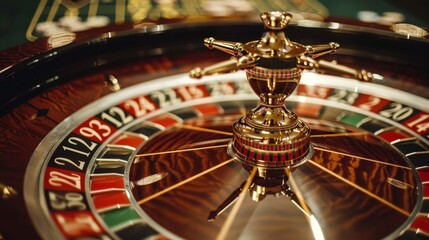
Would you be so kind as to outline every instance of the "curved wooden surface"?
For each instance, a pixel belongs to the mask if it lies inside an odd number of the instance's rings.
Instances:
[[[92,34],[86,35],[78,35],[78,42],[58,49],[50,49],[45,39],[1,53],[0,68],[9,67],[0,73],[1,102],[0,134],[0,183],[15,189],[18,195],[0,200],[0,234],[7,239],[35,239],[36,233],[28,216],[23,197],[23,181],[27,164],[35,148],[52,129],[71,114],[87,104],[111,92],[106,83],[106,75],[110,74],[119,79],[123,88],[140,82],[189,70],[197,65],[206,65],[228,58],[224,54],[204,49],[202,39],[207,36],[214,36],[220,39],[239,41],[258,38],[261,30],[259,23],[209,23],[185,24],[165,25],[164,30],[145,33],[141,31],[123,32],[113,37],[96,37]],[[400,88],[414,88],[416,83],[426,85],[428,74],[422,61],[426,56],[419,51],[429,43],[423,40],[417,40],[397,51],[395,57],[390,57],[391,50],[409,41],[401,37],[394,39],[384,35],[375,37],[367,41],[353,40],[357,36],[366,36],[364,32],[338,31],[322,28],[311,28],[291,27],[289,33],[293,40],[310,44],[344,40],[344,52],[340,52],[336,58],[342,63],[362,67],[404,80],[404,82],[394,82],[393,85]],[[118,30],[114,27],[98,31],[106,32]],[[366,49],[361,55],[359,45]],[[387,45],[379,46],[384,40]],[[422,90],[421,96],[428,93]],[[228,26],[233,30],[224,30]],[[377,43],[375,47],[371,47],[373,43]],[[409,61],[416,58],[415,62]]]
[[[416,179],[409,165],[395,149],[375,137],[358,130],[350,133],[361,133],[363,134],[339,137],[329,137],[329,135],[342,132],[320,130],[318,124],[311,124],[312,135],[327,135],[323,138],[313,138],[312,141],[316,149],[312,160],[314,164],[308,163],[298,168],[293,174],[295,180],[304,199],[319,221],[326,239],[379,239],[388,235],[404,223],[409,216],[393,209],[347,183],[340,181],[336,176],[340,176],[397,206],[405,212],[412,213],[417,201]],[[133,192],[137,202],[142,202],[140,206],[149,217],[166,229],[184,239],[216,239],[232,211],[230,207],[213,221],[207,221],[210,211],[215,209],[237,188],[249,177],[249,173],[238,163],[232,162],[173,189],[169,189],[230,159],[225,147],[178,153],[150,154],[190,148],[193,144],[206,143],[198,147],[207,147],[221,145],[214,140],[225,140],[227,135],[177,127],[159,134],[144,145],[140,152],[145,154],[131,167],[130,180],[134,182],[157,173],[167,173],[165,177],[157,182],[146,186],[134,187]],[[291,239],[313,239],[312,232],[302,212],[295,207],[288,197],[281,196],[280,187],[270,186],[267,191],[279,190],[269,194],[258,202],[252,200],[251,193],[247,193],[242,206],[231,227],[226,239],[234,239],[245,236],[252,236],[252,239],[282,239],[286,236]],[[198,127],[232,133],[231,127],[234,117],[240,116],[238,110],[234,113],[224,113],[225,121],[220,124],[208,118],[204,124],[197,124]],[[388,182],[389,177],[413,186],[405,190],[392,188]],[[168,189],[167,192],[147,201],[144,199]],[[407,168],[383,165],[384,161]],[[315,165],[328,169],[336,175],[329,174]],[[360,158],[380,160],[378,164]],[[185,121],[184,125],[192,124]]]

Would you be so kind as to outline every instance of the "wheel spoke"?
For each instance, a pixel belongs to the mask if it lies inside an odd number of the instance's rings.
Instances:
[[[384,199],[364,188],[354,183],[340,175],[318,164],[312,160],[309,160],[308,162],[336,178],[349,185],[367,195],[375,199],[385,205],[389,207],[406,216],[409,216],[410,214],[409,212],[394,205],[390,202]]]
[[[242,189],[240,194],[233,207],[230,214],[229,214],[216,239],[221,240],[226,239],[226,237],[239,210],[241,206],[246,195],[246,193],[249,189],[253,181],[253,179],[258,170],[257,167],[253,167],[253,168],[245,184]]]
[[[198,178],[217,169],[226,165],[234,161],[234,159],[232,158],[212,167],[189,178],[183,181],[177,183],[171,186],[145,198],[139,201],[138,202],[139,205],[141,205],[155,198],[164,194],[181,186]]]

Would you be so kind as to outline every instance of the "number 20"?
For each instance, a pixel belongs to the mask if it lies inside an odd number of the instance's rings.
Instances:
[[[385,117],[390,118],[395,121],[401,121],[407,118],[412,115],[414,111],[413,108],[406,106],[401,105],[403,104],[397,103],[392,103],[389,105],[391,108],[381,111],[380,114],[381,115]]]

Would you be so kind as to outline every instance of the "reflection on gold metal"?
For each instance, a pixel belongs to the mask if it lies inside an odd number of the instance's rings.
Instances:
[[[388,177],[387,182],[391,185],[404,190],[410,188],[408,187],[413,188],[410,184],[404,182],[390,177]]]
[[[0,199],[8,199],[10,198],[18,195],[18,193],[13,187],[5,185],[5,184],[0,183]]]
[[[151,5],[152,5],[150,0],[129,0],[127,4],[127,10],[131,16],[131,17],[134,22],[138,22],[143,20],[147,18],[148,14],[148,13],[152,7]]]
[[[319,223],[306,203],[298,187],[291,174],[291,168],[279,169],[269,169],[258,167],[254,167],[244,166],[249,173],[247,180],[245,181],[235,190],[214,210],[210,212],[207,220],[211,222],[213,221],[230,207],[233,206],[222,227],[217,239],[225,239],[237,214],[246,194],[244,193],[248,193],[253,201],[257,202],[261,202],[269,195],[276,197],[284,196],[288,197],[293,205],[304,214],[307,219],[314,236],[316,240],[323,240],[324,236]],[[288,186],[288,182],[292,187],[292,189]]]
[[[253,167],[253,168],[249,176],[242,189],[238,198],[235,203],[235,204],[227,218],[219,233],[216,238],[217,240],[221,240],[226,239],[226,237],[232,224],[233,224],[235,218],[239,210],[246,195],[245,193],[247,192],[253,182],[253,180],[255,176],[258,171],[257,167]]]
[[[44,8],[45,8],[47,1],[48,0],[40,0],[39,4],[34,15],[26,32],[26,38],[30,41],[34,41],[38,38],[32,35],[33,32],[39,19],[41,14],[42,14]]]
[[[291,186],[295,191],[298,201],[302,207],[305,212],[307,216],[311,215],[311,212],[307,205],[305,204],[304,199],[301,192],[299,190],[298,186],[295,181],[291,173],[291,172],[290,168],[285,168],[286,175],[288,176],[288,179]]]
[[[356,189],[373,198],[385,205],[408,217],[410,214],[409,212],[396,206],[390,202],[384,199],[364,188],[352,182],[340,175],[318,164],[312,160],[308,161],[308,162],[327,173],[335,177],[340,180]]]
[[[285,168],[286,175],[288,176],[288,181],[290,185],[295,192],[296,198],[298,202],[300,208],[304,211],[308,221],[312,230],[313,235],[316,240],[323,240],[325,239],[320,225],[319,223],[306,203],[302,194],[299,188],[294,179],[291,171],[290,168]]]
[[[116,0],[115,13],[115,22],[118,24],[124,23],[125,21],[125,16],[126,12],[125,5],[125,0]]]
[[[360,160],[377,163],[378,164],[386,165],[400,168],[402,169],[411,170],[411,168],[407,166],[405,166],[394,164],[388,162],[384,162],[379,160],[371,159],[359,156],[349,154],[341,152],[331,150],[318,147],[314,147],[314,149],[322,151],[327,152],[333,153],[338,155],[343,156],[360,159]]]
[[[115,92],[121,89],[121,86],[119,80],[114,76],[109,74],[109,75],[106,76],[105,80],[107,84],[107,85],[111,91]]]
[[[139,201],[138,202],[139,205],[141,205],[155,198],[164,194],[181,186],[198,178],[202,176],[228,164],[234,161],[234,159],[230,159],[210,168],[191,177],[183,181],[171,186],[143,199]]]
[[[69,44],[73,42],[76,38],[76,34],[72,32],[59,32],[61,33],[54,34],[48,38],[48,42],[51,48],[56,48],[64,46]]]
[[[168,19],[181,18],[187,15],[192,14],[192,10],[196,11],[199,6],[192,6],[188,3],[180,3],[176,1],[166,0],[161,1],[139,0],[129,0],[126,6],[128,12],[131,16],[132,20],[136,22],[141,21],[147,19],[156,19],[163,18]],[[184,9],[192,9],[191,12]]]
[[[314,138],[326,138],[335,137],[352,136],[362,136],[369,135],[369,133],[367,132],[352,132],[350,133],[342,133],[328,134],[312,135],[309,137]]]
[[[90,3],[88,11],[88,17],[93,17],[97,15],[98,8],[99,4],[99,0],[91,0]]]
[[[313,154],[313,149],[310,140],[310,127],[294,113],[285,107],[285,99],[291,95],[299,83],[303,69],[345,75],[361,80],[367,81],[371,79],[371,74],[364,71],[357,71],[353,69],[324,61],[316,61],[314,58],[333,53],[339,48],[339,44],[334,42],[321,45],[306,46],[289,40],[284,31],[292,18],[291,14],[277,11],[261,13],[260,17],[266,29],[260,40],[256,40],[245,43],[217,40],[213,38],[204,39],[204,45],[211,49],[217,49],[232,55],[231,59],[203,68],[196,68],[190,71],[190,76],[194,78],[200,78],[204,76],[231,72],[242,70],[246,71],[248,81],[252,89],[260,99],[259,105],[233,124],[233,139],[228,148],[228,153],[238,161],[246,165],[275,169],[300,165],[306,162]]]
[[[135,156],[136,158],[149,156],[161,155],[178,153],[183,152],[191,152],[195,151],[211,149],[218,148],[226,147],[229,145],[225,144],[223,145],[209,146],[205,147],[193,148],[184,149],[167,151],[151,153],[138,154]],[[136,160],[136,162],[139,162],[141,160],[137,159]]]
[[[56,0],[58,1],[54,1],[49,12],[48,16],[46,20],[48,22],[53,21],[58,10],[61,0]]]
[[[150,29],[156,28],[158,25],[154,23],[146,22],[138,22],[140,23],[133,24],[133,28],[136,29],[142,30],[146,31]]]
[[[312,231],[313,235],[315,239],[316,240],[323,240],[325,239],[323,233],[322,229],[319,223],[313,214],[309,218],[310,223],[310,227]]]
[[[217,40],[211,37],[204,40],[204,45],[210,49],[216,49],[232,55],[231,59],[203,68],[196,68],[190,71],[190,76],[194,78],[200,78],[204,76],[231,72],[242,70],[246,71],[248,81],[252,89],[260,99],[259,105],[233,124],[233,139],[228,148],[228,153],[238,161],[246,165],[268,168],[281,168],[300,165],[306,162],[313,154],[313,149],[310,140],[310,129],[306,123],[300,119],[296,114],[285,107],[285,99],[291,95],[299,83],[303,70],[311,70],[319,72],[351,77],[364,81],[372,81],[372,74],[363,70],[359,71],[345,66],[339,65],[335,62],[317,61],[314,58],[333,53],[339,48],[339,44],[334,42],[320,45],[304,45],[290,41],[283,30],[287,27],[293,16],[289,13],[274,11],[261,13],[260,17],[266,30],[260,39],[245,43]]]
[[[75,9],[83,7],[87,5],[90,1],[91,0],[82,0],[78,1],[74,0],[56,0],[58,1],[63,5],[69,9]]]
[[[361,81],[370,82],[374,80],[373,74],[363,69],[362,70],[358,70],[342,65],[337,64],[336,61],[330,61],[332,62],[322,60],[318,60],[318,65],[316,71],[320,73],[324,73],[338,75],[345,77],[353,78]]]
[[[67,8],[64,14],[64,16],[76,16],[76,18],[79,14],[79,9],[74,7],[72,8]]]
[[[236,56],[242,56],[243,46],[243,44],[238,42],[224,41],[219,41],[212,37],[204,39],[204,44],[207,48],[211,49],[215,49],[223,51],[231,55]]]
[[[415,25],[403,23],[397,23],[399,24],[394,24],[391,28],[393,32],[409,37],[415,37],[422,38],[428,35],[428,31],[427,31],[424,29]]]
[[[191,130],[201,131],[204,132],[208,132],[220,134],[227,135],[232,135],[232,133],[223,131],[221,131],[213,129],[205,128],[189,125],[181,125],[178,127]]]
[[[228,143],[230,140],[230,138],[225,138],[223,139],[215,139],[204,141],[197,142],[183,145],[182,146],[181,148],[191,148],[199,146],[204,146],[214,144],[224,143]],[[226,144],[225,146],[227,146]]]

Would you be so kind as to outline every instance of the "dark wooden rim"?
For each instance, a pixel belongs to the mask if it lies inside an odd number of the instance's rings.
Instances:
[[[235,21],[233,22],[174,23],[157,25],[141,30],[128,30],[98,35],[88,39],[75,42],[66,46],[46,51],[28,58],[19,62],[0,73],[0,89],[8,89],[0,97],[0,114],[2,115],[12,108],[16,104],[47,87],[67,80],[79,73],[116,63],[149,56],[177,54],[192,51],[199,51],[203,49],[202,39],[209,36],[221,39],[246,42],[258,38],[263,30],[261,23],[254,21]],[[425,49],[429,49],[429,39],[409,38],[388,31],[334,23],[315,23],[311,25],[300,23],[288,27],[286,31],[291,40],[306,44],[318,44],[333,41],[341,43],[341,49],[336,54],[362,58],[368,61],[373,61],[399,65],[408,68],[412,68],[416,74],[427,78]]]

